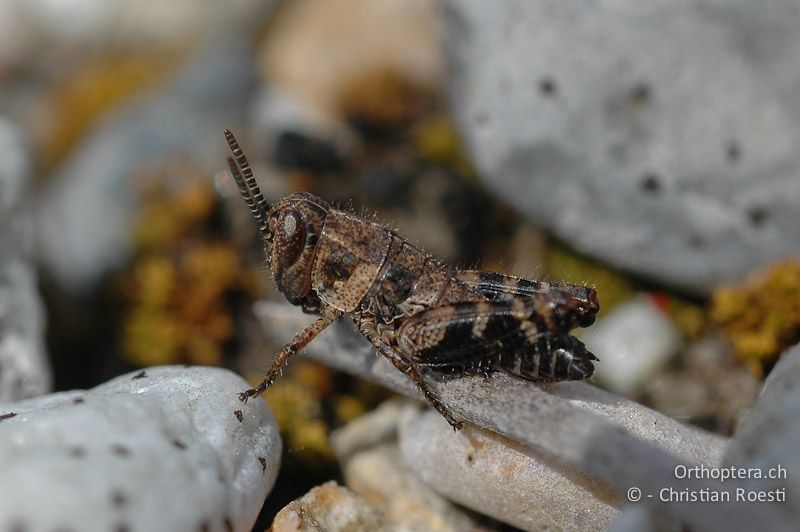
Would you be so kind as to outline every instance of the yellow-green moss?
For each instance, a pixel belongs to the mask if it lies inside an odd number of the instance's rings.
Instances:
[[[221,207],[209,183],[197,182],[174,188],[167,187],[167,178],[146,183],[143,187],[143,207],[135,228],[135,260],[123,282],[128,309],[124,316],[122,345],[128,360],[143,366],[159,364],[184,363],[214,365],[223,363],[227,347],[236,334],[234,301],[238,299],[251,300],[259,290],[256,272],[240,260],[242,254],[216,231],[210,231],[211,220],[219,217]]]
[[[680,297],[671,295],[666,295],[664,309],[673,322],[687,339],[696,340],[701,338],[708,328],[708,316],[704,306]]]
[[[294,461],[312,465],[332,460],[333,456],[328,437],[330,431],[358,417],[385,400],[392,395],[386,389],[356,378],[343,375],[318,362],[311,360],[297,360],[290,365],[288,369],[269,389],[264,395],[273,412],[285,443],[285,448]],[[256,383],[261,376],[252,375],[251,382]]]
[[[764,371],[773,365],[782,351],[800,339],[800,261],[787,260],[755,273],[740,286],[723,287],[714,294],[710,310],[711,320],[721,327],[731,344],[736,356],[742,360],[758,375],[763,375]]]
[[[417,152],[425,159],[448,166],[463,176],[476,180],[476,173],[464,150],[454,125],[448,115],[440,113],[425,118],[417,123],[412,131],[412,141]]]
[[[366,413],[367,409],[365,401],[361,398],[350,395],[341,395],[334,398],[334,407],[336,422],[339,425],[343,425],[357,418]]]
[[[296,455],[297,459],[311,463],[315,459],[331,459],[333,455],[328,440],[329,428],[323,419],[323,407],[315,389],[294,379],[291,372],[275,382],[264,395],[273,412],[285,443],[286,451]]]
[[[137,253],[158,252],[164,251],[177,244],[180,240],[193,234],[202,236],[204,227],[219,207],[214,192],[209,183],[198,181],[187,183],[178,190],[170,190],[164,182],[156,179],[150,179],[141,185],[142,208],[134,229],[134,245]],[[191,172],[190,168],[176,171]]]

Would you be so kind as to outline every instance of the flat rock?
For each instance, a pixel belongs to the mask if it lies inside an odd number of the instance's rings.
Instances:
[[[768,4],[709,0],[603,0],[592,2],[565,0],[486,2],[479,0],[445,0],[445,41],[451,72],[449,92],[459,128],[487,186],[526,215],[586,253],[646,277],[699,292],[709,292],[718,284],[743,279],[747,272],[788,255],[800,255],[800,178],[800,110],[796,96],[800,91],[800,67],[795,59],[800,48],[800,11],[796,0],[770,0]]]
[[[282,450],[277,426],[265,402],[256,400],[242,406],[235,395],[248,384],[226,369],[167,366],[121,376],[90,390],[58,393],[3,406],[0,412],[0,530],[250,530],[277,475]]]
[[[31,218],[28,213],[27,204],[31,176],[23,142],[20,133],[13,124],[0,117],[0,403],[16,400],[44,393],[50,389],[51,377],[44,342],[44,311],[38,291],[36,271],[29,252],[32,230]]]
[[[406,462],[413,471],[438,492],[463,505],[525,530],[606,530],[617,513],[614,505],[620,502],[614,490],[573,468],[555,469],[541,453],[491,432],[469,426],[456,434],[445,424],[441,423],[436,412],[419,413],[409,409],[401,426],[400,447]]]

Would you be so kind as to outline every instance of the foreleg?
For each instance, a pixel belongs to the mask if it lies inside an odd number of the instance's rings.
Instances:
[[[301,331],[276,355],[270,368],[266,373],[261,382],[254,388],[249,389],[239,394],[239,399],[246,403],[249,398],[256,397],[269,387],[280,373],[290,357],[292,356],[309,344],[314,338],[341,315],[338,311],[323,312],[323,316]]]

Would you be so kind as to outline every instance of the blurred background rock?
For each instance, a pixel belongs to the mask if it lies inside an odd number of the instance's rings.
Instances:
[[[0,402],[56,390],[91,387],[138,367],[177,363],[227,366],[255,381],[280,343],[262,331],[250,308],[257,298],[281,299],[268,276],[254,225],[224,169],[223,127],[238,133],[268,200],[302,189],[382,222],[447,263],[595,286],[603,306],[597,324],[582,337],[601,360],[593,383],[720,435],[730,436],[783,352],[800,339],[800,112],[795,97],[800,91],[800,1],[764,2],[603,2],[436,0],[240,0],[226,3],[32,0],[0,3]],[[349,481],[327,439],[331,431],[374,409],[390,392],[312,361],[297,361],[266,395],[284,437],[284,464],[258,525],[268,525],[279,508],[327,480]],[[466,522],[497,529],[505,525],[461,515]]]

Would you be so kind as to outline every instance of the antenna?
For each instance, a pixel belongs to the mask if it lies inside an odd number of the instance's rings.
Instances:
[[[252,214],[257,221],[259,226],[259,230],[265,235],[267,231],[267,218],[270,208],[269,204],[265,200],[255,179],[248,161],[236,138],[229,129],[225,129],[224,132],[227,143],[233,155],[227,158],[228,164],[233,178],[237,186]]]

